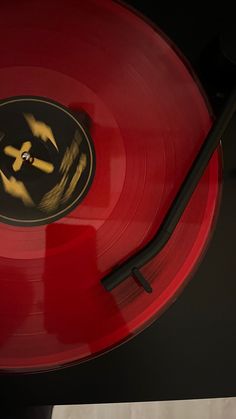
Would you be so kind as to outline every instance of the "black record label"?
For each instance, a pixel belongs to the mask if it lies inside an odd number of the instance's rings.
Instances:
[[[73,209],[84,197],[88,191],[94,175],[95,165],[95,154],[91,138],[85,127],[79,122],[79,118],[61,105],[44,98],[18,97],[0,101],[0,221],[13,225],[32,226],[50,223],[64,216]]]

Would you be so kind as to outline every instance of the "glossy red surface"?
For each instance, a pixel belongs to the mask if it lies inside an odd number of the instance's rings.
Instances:
[[[220,159],[218,153],[213,156],[205,173],[170,241],[160,254],[142,270],[152,283],[153,293],[149,296],[130,278],[111,293],[105,292],[99,280],[117,264],[138,250],[153,237],[184,178],[211,125],[211,119],[204,97],[189,70],[167,41],[142,19],[124,7],[109,0],[59,0],[27,1],[1,4],[0,83],[0,98],[22,95],[30,95],[47,97],[73,109],[85,109],[93,121],[91,133],[95,148],[97,165],[94,181],[89,192],[81,204],[65,218],[46,226],[28,228],[0,225],[0,367],[5,370],[20,370],[48,368],[91,357],[112,347],[130,337],[150,322],[172,301],[196,266],[208,239],[217,207],[219,190]]]

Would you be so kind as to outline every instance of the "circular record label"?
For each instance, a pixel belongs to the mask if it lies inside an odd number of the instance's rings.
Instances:
[[[47,99],[31,97],[17,97],[0,101],[0,221],[13,225],[32,226],[50,223],[64,216],[76,207],[85,196],[88,191],[93,179],[95,167],[95,154],[91,138],[85,127],[80,123],[78,118],[63,106]]]

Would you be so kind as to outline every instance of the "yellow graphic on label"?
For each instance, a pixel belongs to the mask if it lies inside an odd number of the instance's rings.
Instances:
[[[24,185],[24,183],[20,181],[17,181],[12,175],[9,180],[0,169],[0,173],[5,191],[7,193],[16,198],[17,198],[21,199],[25,206],[33,206],[35,205],[28,192]]]
[[[24,162],[23,158],[22,160],[22,155],[25,151],[27,153],[31,149],[32,145],[30,141],[27,141],[23,143],[20,150],[17,149],[9,145],[4,148],[4,152],[5,154],[14,158],[15,158],[15,160],[12,166],[14,171],[16,172],[20,170],[22,165]]]
[[[52,173],[54,171],[54,167],[53,164],[50,163],[42,160],[41,159],[33,158],[33,161],[31,165],[44,172],[48,174]]]
[[[72,178],[68,188],[63,197],[62,201],[64,202],[68,200],[73,193],[80,178],[82,174],[82,173],[86,167],[87,163],[87,158],[85,154],[82,154],[80,158],[80,160],[75,172]]]
[[[43,211],[47,212],[51,212],[58,208],[61,203],[65,203],[71,196],[73,194],[83,172],[87,165],[87,158],[85,154],[82,154],[76,167],[73,176],[71,177],[69,172],[76,158],[79,154],[80,150],[80,146],[82,139],[80,134],[77,129],[70,147],[67,147],[66,151],[61,163],[60,167],[60,171],[63,175],[61,179],[57,185],[50,191],[45,194],[38,207]]]
[[[64,156],[60,167],[60,171],[63,173],[68,173],[68,172],[74,161],[77,156],[78,156],[79,152],[79,147],[81,143],[82,139],[78,130],[75,133],[74,139],[70,147],[67,147],[66,151]]]
[[[9,145],[4,148],[4,153],[9,156],[15,158],[15,160],[12,166],[13,170],[16,172],[20,170],[25,160],[24,161],[23,155],[29,153],[30,149],[31,149],[32,145],[30,141],[27,141],[22,144],[20,151],[14,147]],[[54,168],[53,164],[50,163],[43,160],[32,157],[28,157],[30,158],[28,160],[31,165],[32,166],[44,172],[49,174],[53,172]]]
[[[40,138],[45,142],[50,141],[58,151],[58,147],[54,136],[51,128],[43,122],[41,121],[36,120],[34,116],[31,114],[24,114],[24,116],[34,136]]]
[[[44,211],[49,212],[53,211],[54,210],[60,205],[62,198],[62,196],[64,192],[68,178],[65,174],[61,180],[55,187],[45,194],[42,200],[39,205],[39,208]]]

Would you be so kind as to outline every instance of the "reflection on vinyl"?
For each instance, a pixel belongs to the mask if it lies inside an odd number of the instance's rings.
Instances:
[[[101,279],[113,269],[139,250],[153,238],[184,179],[212,124],[212,118],[204,95],[198,83],[182,57],[159,31],[126,7],[115,2],[105,0],[69,1],[57,0],[33,1],[15,5],[13,10],[6,2],[1,8],[1,37],[4,41],[0,62],[1,100],[0,107],[0,368],[5,371],[21,371],[47,369],[91,358],[113,347],[129,338],[153,321],[175,298],[198,265],[212,230],[219,199],[221,162],[219,153],[215,152],[177,227],[168,243],[158,255],[141,270],[154,290],[149,295],[130,277],[110,293],[101,286]]]

